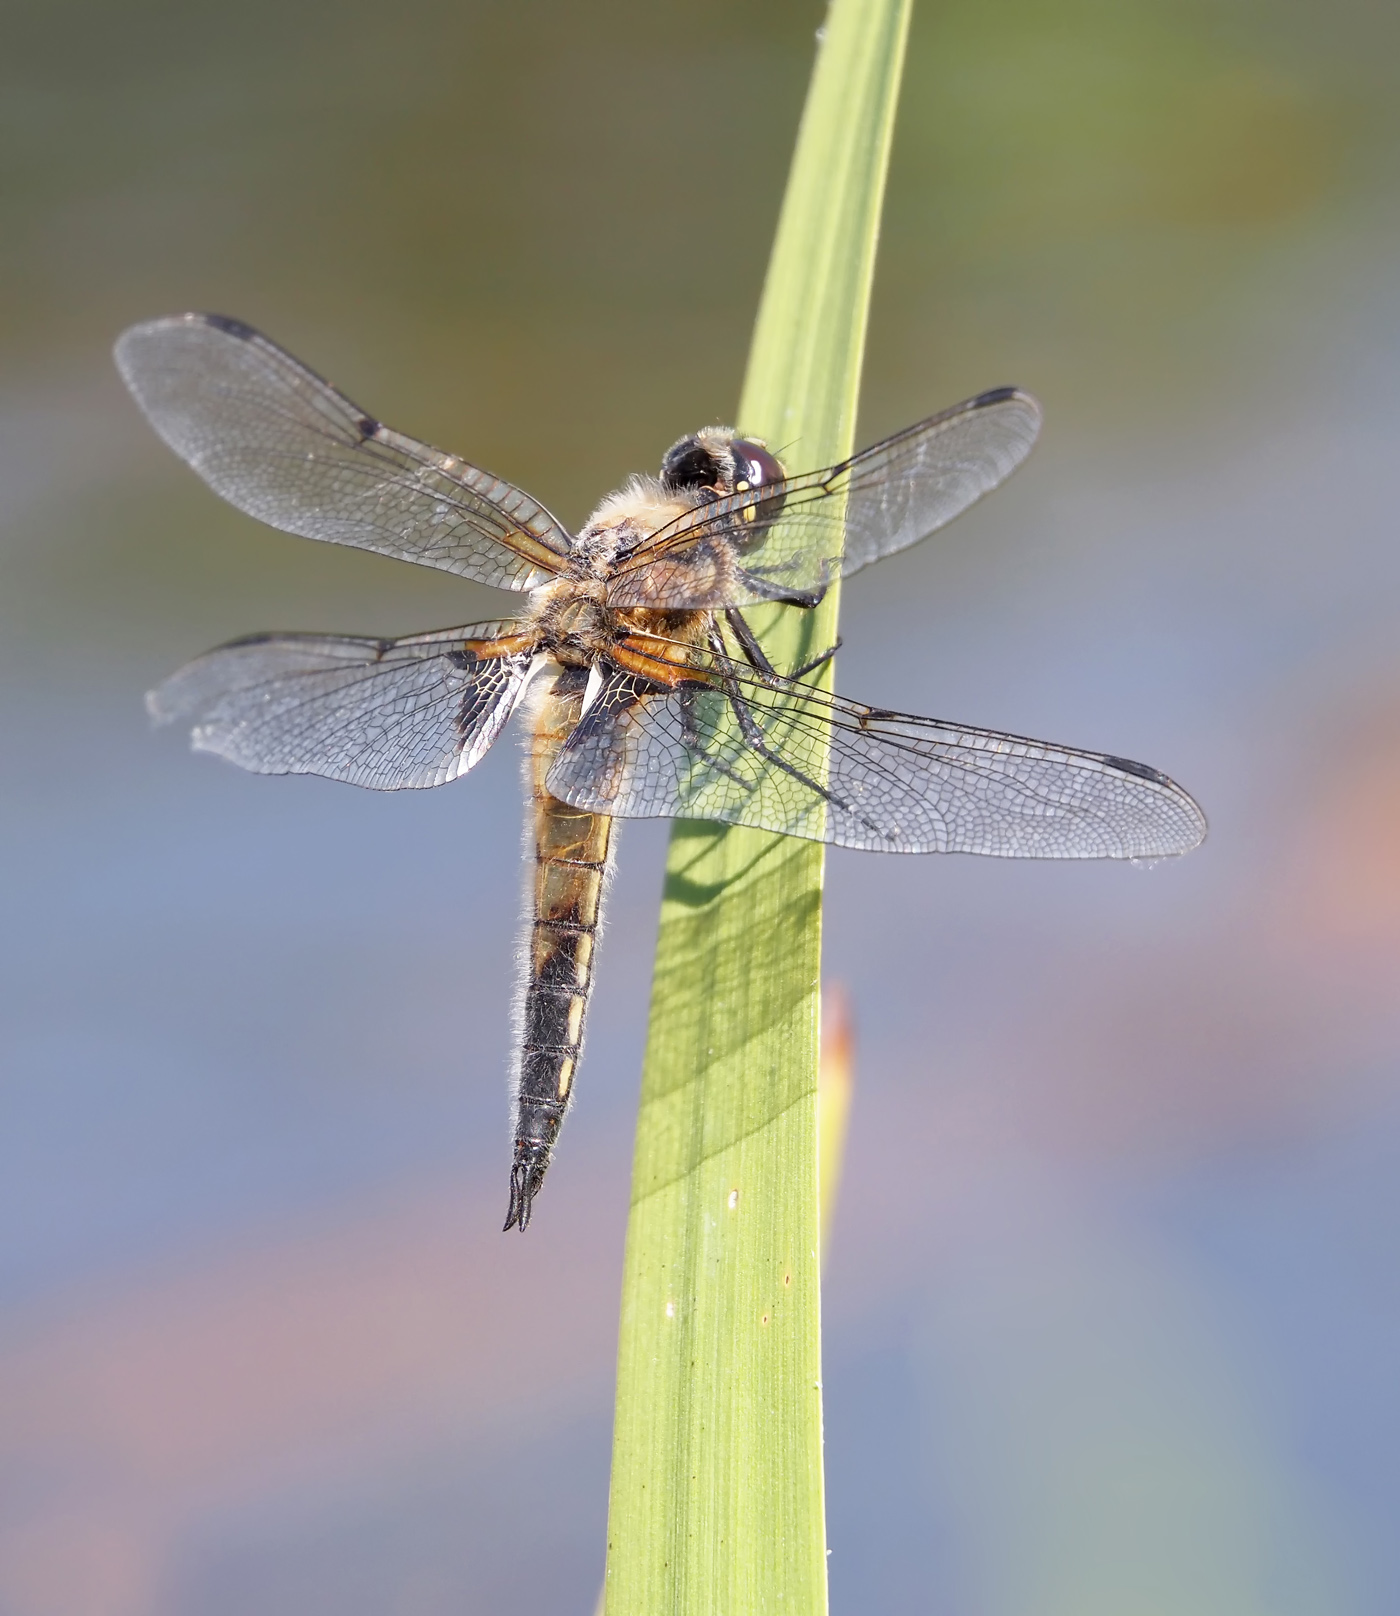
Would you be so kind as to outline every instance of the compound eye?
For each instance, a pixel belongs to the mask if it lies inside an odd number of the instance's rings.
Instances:
[[[752,489],[783,482],[785,476],[782,466],[764,446],[748,440],[736,439],[729,445],[734,467],[734,493],[740,494]],[[751,527],[754,543],[780,515],[785,500],[779,493],[774,498],[766,499],[744,508],[740,514]]]
[[[777,459],[762,445],[748,440],[736,439],[729,445],[734,464],[735,492],[742,492],[749,488],[780,482],[784,479],[784,471]]]
[[[714,456],[693,437],[681,440],[670,449],[663,458],[661,470],[662,481],[670,488],[715,488],[719,481],[719,466]]]

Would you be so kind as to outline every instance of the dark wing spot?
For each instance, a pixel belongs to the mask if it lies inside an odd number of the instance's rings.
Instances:
[[[1171,785],[1170,779],[1157,770],[1139,762],[1110,755],[1104,755],[1103,762],[1117,770],[1162,785]]]
[[[360,414],[355,423],[356,427],[360,434],[362,441],[367,440],[375,435],[380,427],[380,423],[366,414]]]
[[[970,401],[972,407],[979,408],[1006,401],[1018,395],[1019,389],[1013,386],[1003,386],[983,392]]]
[[[453,649],[446,653],[446,659],[455,667],[459,669],[466,669],[474,665],[478,659],[470,652],[460,649]]]
[[[253,327],[242,321],[235,318],[213,313],[207,313],[197,316],[207,324],[241,340],[254,339],[258,334]]]

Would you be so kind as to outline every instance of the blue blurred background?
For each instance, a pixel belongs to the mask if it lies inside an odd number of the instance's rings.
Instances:
[[[444,791],[382,797],[319,781],[251,779],[147,730],[141,692],[192,653],[257,627],[402,632],[491,616],[490,594],[414,568],[281,537],[222,506],[157,441],[122,393],[107,354],[123,325],[189,307],[230,311],[264,328],[383,418],[524,484],[571,521],[685,430],[731,415],[821,11],[815,2],[303,0],[6,0],[0,80],[0,884],[0,1610],[7,1616],[417,1616],[591,1612],[601,1574],[620,1247],[665,827],[627,827],[577,1109],[528,1238],[503,1240],[508,1012],[520,841],[515,748]],[[897,136],[859,436],[864,442],[992,384],[1029,386],[1048,409],[1043,445],[1012,485],[928,545],[862,576],[846,593],[839,684],[858,698],[1145,758],[1189,785],[1213,819],[1202,851],[1154,870],[831,857],[827,971],[852,991],[859,1079],[826,1295],[827,1450],[833,1608],[992,1616],[1391,1616],[1400,1606],[1400,626],[1399,10],[1387,0],[941,0],[919,8]]]

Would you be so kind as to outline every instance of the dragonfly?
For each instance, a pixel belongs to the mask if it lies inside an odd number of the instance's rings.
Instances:
[[[515,1124],[506,1228],[526,1229],[574,1091],[617,820],[664,817],[708,820],[881,852],[1150,861],[1187,852],[1204,838],[1207,823],[1195,800],[1159,770],[1123,758],[861,704],[827,692],[818,671],[832,650],[783,673],[771,663],[744,611],[771,602],[812,610],[834,581],[932,534],[1003,481],[1030,453],[1042,415],[1029,393],[1003,386],[945,410],[829,468],[789,475],[762,439],[711,426],[682,438],[663,456],[659,476],[636,476],[601,503],[576,534],[520,487],[382,424],[269,339],[237,319],[195,312],[134,325],[115,344],[118,371],[159,436],[227,502],[279,530],[425,565],[524,598],[502,619],[392,639],[305,633],[256,634],[216,648],[175,672],[146,697],[155,721],[190,723],[193,746],[257,773],[318,775],[378,790],[437,787],[471,771],[519,708],[525,716],[524,768],[531,824],[513,1081]]]

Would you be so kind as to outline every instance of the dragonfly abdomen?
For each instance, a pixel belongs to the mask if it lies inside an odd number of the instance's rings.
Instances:
[[[514,1153],[506,1228],[527,1226],[534,1197],[542,1183],[569,1100],[582,1045],[605,888],[610,871],[611,818],[572,807],[551,795],[544,783],[557,752],[581,716],[586,669],[560,669],[536,703],[526,772],[531,796],[532,866],[528,895],[527,933],[522,953]]]

